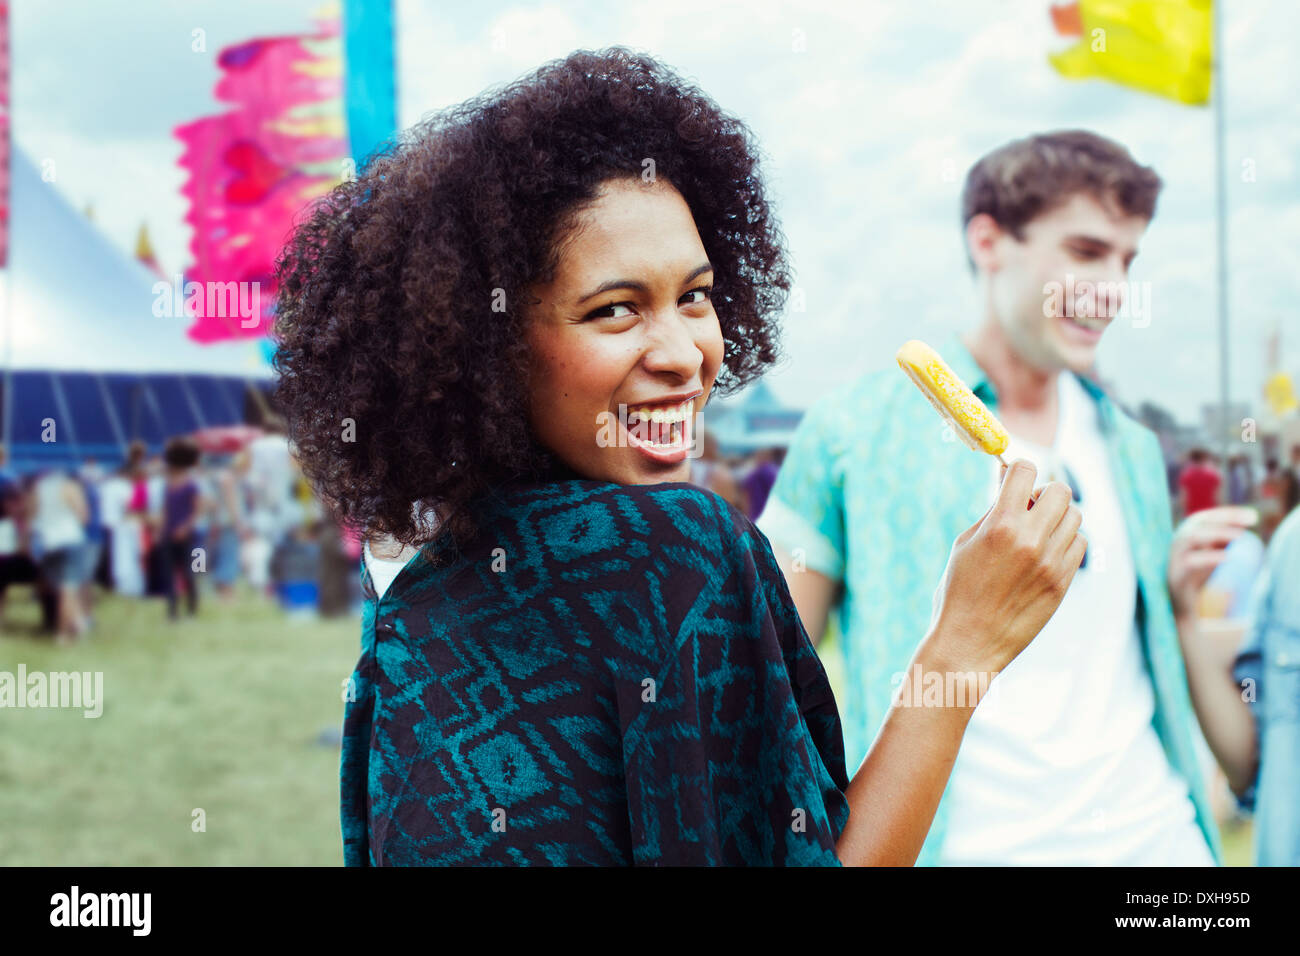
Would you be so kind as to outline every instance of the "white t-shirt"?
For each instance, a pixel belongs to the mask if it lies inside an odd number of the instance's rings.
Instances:
[[[363,560],[369,572],[378,598],[382,598],[400,572],[420,550],[410,545],[403,546],[394,558],[378,558],[373,554],[368,539],[363,544]],[[438,522],[435,510],[416,502],[411,507],[413,516],[424,533],[431,534],[437,528]]]
[[[993,681],[969,723],[947,790],[951,812],[939,862],[944,865],[1214,865],[1185,782],[1169,764],[1153,725],[1154,693],[1144,661],[1136,619],[1136,572],[1095,403],[1071,373],[1057,376],[1060,414],[1055,445],[1049,449],[1012,437],[1005,459],[1026,458],[1038,467],[1037,485],[1058,479],[1072,485],[1090,550],[1057,612],[1030,645]],[[1000,466],[992,460],[988,501],[997,494]]]
[[[276,540],[302,517],[296,507],[292,489],[294,475],[288,439],[284,435],[266,434],[247,444],[250,461],[247,480],[253,502],[247,522],[259,534]]]
[[[100,498],[100,520],[103,525],[111,529],[120,526],[125,520],[127,509],[132,493],[132,486],[130,481],[120,475],[112,475],[104,479],[99,488]]]
[[[51,472],[38,480],[35,487],[37,505],[33,523],[35,531],[39,534],[41,547],[45,553],[80,545],[85,541],[84,529],[78,517],[66,500],[66,488],[72,480],[59,472]]]

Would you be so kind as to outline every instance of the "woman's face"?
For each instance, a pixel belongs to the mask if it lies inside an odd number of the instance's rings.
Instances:
[[[560,244],[558,264],[553,281],[533,287],[526,332],[532,352],[533,378],[529,396],[532,427],[540,441],[576,472],[592,479],[628,484],[687,481],[696,413],[704,406],[723,359],[724,342],[711,298],[713,274],[687,203],[672,186],[633,179],[608,181]]]

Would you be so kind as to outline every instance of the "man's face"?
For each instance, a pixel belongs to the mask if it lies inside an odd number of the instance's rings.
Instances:
[[[1126,300],[1129,270],[1149,221],[1141,216],[1129,215],[1082,192],[1026,224],[1019,241],[1008,232],[1000,231],[983,266],[988,270],[995,317],[1020,357],[1040,369],[1084,372],[1093,365],[1098,342]]]

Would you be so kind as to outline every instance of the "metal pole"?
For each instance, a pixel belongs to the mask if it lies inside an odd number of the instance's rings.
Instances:
[[[1223,69],[1225,38],[1222,26],[1222,0],[1212,0],[1212,79],[1211,96],[1214,119],[1216,195],[1216,247],[1218,295],[1217,300],[1219,343],[1221,412],[1222,416],[1219,440],[1225,464],[1230,454],[1229,391],[1229,335],[1227,233],[1227,203],[1225,115],[1226,109]]]

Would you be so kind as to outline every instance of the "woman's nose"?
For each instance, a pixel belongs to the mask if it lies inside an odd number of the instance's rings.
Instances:
[[[658,373],[672,373],[685,378],[693,377],[702,364],[703,352],[696,342],[686,321],[678,315],[656,317],[652,324],[652,330],[642,360],[644,366],[650,371]]]

